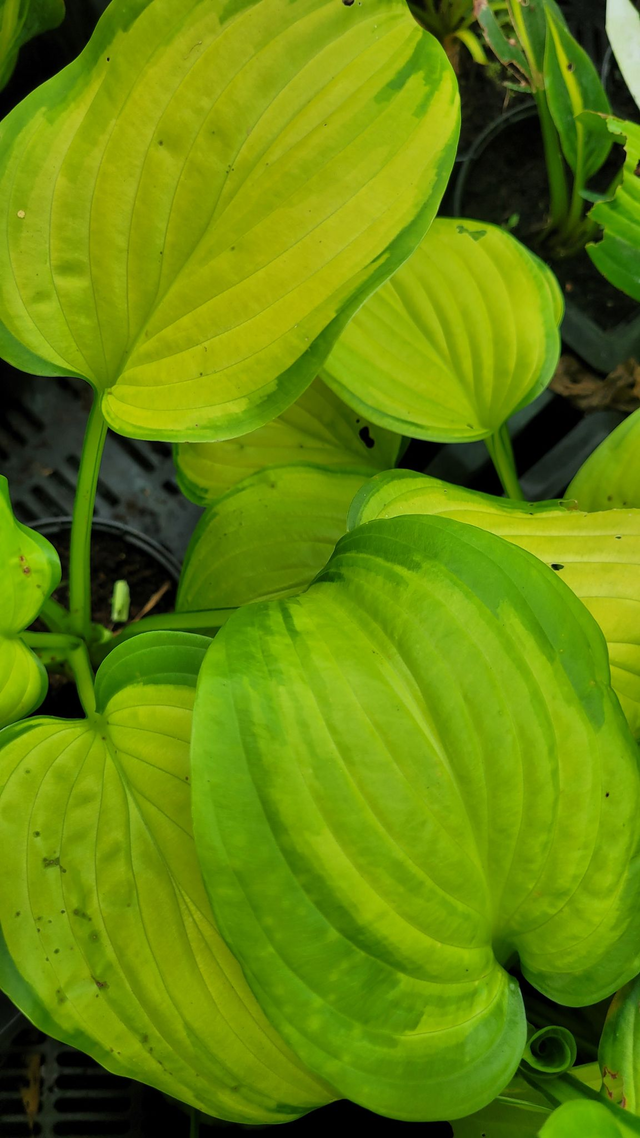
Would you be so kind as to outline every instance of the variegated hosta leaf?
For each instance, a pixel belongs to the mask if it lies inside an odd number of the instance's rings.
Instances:
[[[580,508],[588,511],[615,509],[621,507],[640,509],[640,409],[627,417],[596,449],[585,462],[572,481],[566,493],[567,499],[575,499]]]
[[[12,512],[7,480],[0,475],[0,728],[28,714],[42,701],[47,689],[46,672],[37,657],[20,639],[20,635],[37,617],[44,601],[59,584],[61,571],[58,556],[52,545],[38,533],[17,522]]]
[[[636,103],[640,107],[640,13],[632,0],[607,0],[606,15],[606,30],[617,64]]]
[[[549,269],[506,231],[483,222],[438,218],[412,258],[361,309],[343,333],[325,365],[322,375],[344,401],[382,426],[413,436],[438,441],[467,441],[492,436],[516,409],[529,403],[551,380],[559,355],[562,300],[557,281]]]
[[[598,172],[610,153],[614,141],[604,132],[591,132],[578,117],[586,110],[603,114],[610,114],[611,108],[597,71],[589,56],[567,28],[564,20],[558,19],[548,7],[546,11],[547,29],[544,63],[545,92],[549,109],[559,137],[565,159],[578,179],[581,188]]]
[[[590,614],[558,577],[528,554],[493,535],[448,519],[422,516],[370,522],[343,538],[326,568],[303,596],[245,607],[232,616],[208,650],[198,682],[192,745],[194,829],[203,872],[219,925],[268,1017],[304,1062],[344,1095],[380,1113],[409,1120],[457,1118],[487,1105],[509,1083],[526,1043],[525,1014],[517,983],[507,970],[517,958],[528,981],[556,1002],[579,1005],[597,1001],[640,969],[640,857],[638,753],[610,684],[605,642]]]
[[[336,1097],[305,1070],[264,1017],[243,978],[239,966],[217,931],[203,886],[191,833],[189,747],[196,678],[208,640],[182,633],[148,633],[115,649],[101,666],[96,683],[97,714],[84,720],[34,719],[6,730],[0,737],[0,824],[3,846],[3,885],[0,895],[0,919],[6,947],[0,955],[1,986],[36,1024],[94,1056],[108,1069],[141,1080],[215,1115],[243,1123],[283,1122]]]
[[[65,0],[0,0],[0,90],[6,85],[14,69],[21,46],[35,36],[60,24],[65,14]]]
[[[305,463],[342,469],[371,467],[372,472],[388,469],[396,464],[403,440],[398,434],[374,426],[347,406],[320,380],[316,379],[297,401],[272,422],[239,439],[220,442],[178,444],[174,450],[179,485],[185,495],[198,504],[207,506],[245,478],[268,466]]]
[[[640,302],[640,180],[636,174],[640,161],[640,125],[609,116],[603,120],[595,120],[591,115],[588,122],[591,130],[602,131],[604,123],[615,140],[625,145],[626,155],[621,181],[616,190],[613,199],[600,201],[591,210],[589,216],[604,229],[603,239],[586,247],[592,260],[602,275],[616,287]]]
[[[207,440],[233,437],[253,430],[279,415],[308,386],[344,324],[371,291],[404,262],[424,235],[440,202],[455,155],[459,115],[456,79],[438,42],[418,28],[404,0],[371,0],[349,6],[330,0],[113,0],[80,58],[14,110],[0,127],[0,191],[6,236],[0,255],[0,350],[10,362],[40,375],[81,375],[101,393],[103,414],[114,429],[134,437]]]
[[[364,470],[341,471],[309,465],[292,465],[265,469],[248,477],[209,507],[195,530],[184,561],[177,600],[178,610],[222,609],[296,593],[306,588],[327,562],[338,540],[346,531],[347,514],[353,497],[373,472]]]
[[[350,529],[370,519],[418,513],[439,514],[486,529],[527,550],[551,567],[584,603],[599,624],[608,645],[613,684],[633,733],[640,738],[640,510],[610,510],[598,513],[589,513],[569,508],[571,503],[556,502],[533,504],[518,503],[465,489],[422,475],[406,471],[392,471],[378,476],[365,486],[352,506],[349,519]]]

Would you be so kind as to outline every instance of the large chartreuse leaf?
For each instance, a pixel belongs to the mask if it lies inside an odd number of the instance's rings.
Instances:
[[[178,610],[226,609],[257,601],[294,594],[306,588],[327,562],[338,540],[346,531],[347,515],[352,499],[372,472],[364,470],[337,470],[309,465],[292,465],[264,469],[242,481],[208,509],[195,530],[184,561],[177,599]]]
[[[603,120],[591,117],[588,121],[591,130],[597,122],[596,133],[602,132],[604,125],[617,141],[625,144],[626,156],[622,176],[612,199],[598,202],[591,210],[589,216],[604,229],[602,240],[587,246],[587,251],[599,271],[616,287],[640,302],[640,179],[637,173],[640,162],[640,125],[628,122],[609,116]]]
[[[262,1014],[236,962],[217,931],[204,890],[191,834],[189,745],[196,678],[208,640],[180,633],[149,633],[116,648],[101,667],[96,682],[97,713],[85,720],[34,719],[7,729],[0,735],[0,825],[3,837],[3,885],[0,897],[0,920],[6,946],[0,956],[1,985],[37,1025],[45,1007],[56,1036],[92,1054],[109,1069],[144,1081],[220,1117],[249,1123],[284,1122],[336,1096],[304,1070]]]
[[[239,439],[220,442],[179,444],[174,451],[179,485],[187,497],[200,505],[208,505],[245,478],[268,466],[303,463],[342,469],[370,467],[373,472],[394,467],[403,441],[398,434],[372,425],[341,401],[320,379],[316,379],[295,403],[272,422]]]
[[[583,464],[568,488],[566,498],[576,500],[581,509],[592,510],[603,510],[624,507],[640,509],[640,409],[629,415],[596,449]]]
[[[636,103],[640,106],[640,12],[632,0],[607,0],[606,15],[606,31],[617,63],[626,83]]]
[[[324,367],[323,375],[341,398],[380,425],[417,437],[440,441],[467,441],[492,436],[516,409],[528,403],[550,382],[559,356],[562,301],[555,277],[547,267],[506,231],[486,223],[438,218],[412,258],[363,307],[345,330]]]
[[[317,580],[300,597],[245,607],[231,617],[208,651],[198,682],[192,748],[194,826],[203,872],[219,924],[265,1012],[306,1064],[347,1096],[383,1114],[411,1120],[460,1117],[484,1106],[505,1088],[523,1054],[526,1036],[523,1000],[507,966],[516,959],[533,985],[557,1002],[580,1005],[601,999],[640,967],[640,914],[638,897],[640,783],[637,750],[610,686],[605,640],[587,611],[560,579],[529,554],[488,533],[441,517],[403,517],[369,523],[346,536]]]
[[[0,254],[0,350],[13,364],[40,374],[82,375],[102,394],[103,413],[113,428],[136,437],[210,440],[232,437],[260,427],[284,410],[310,383],[340,330],[362,301],[403,262],[423,237],[439,204],[455,154],[459,116],[456,80],[439,43],[415,23],[404,0],[373,0],[351,5],[329,0],[112,0],[89,45],[77,61],[23,102],[0,127],[0,190],[6,235]]]
[[[546,13],[548,27],[544,59],[544,80],[547,103],[559,137],[565,159],[577,178],[581,189],[605,162],[612,148],[613,140],[606,133],[590,131],[578,117],[586,110],[608,115],[611,108],[597,71],[589,56],[573,37],[563,20],[559,20],[548,7]]]
[[[572,504],[559,502],[528,504],[482,494],[408,471],[392,471],[375,477],[359,493],[351,508],[349,522],[351,528],[371,519],[410,514],[439,514],[489,530],[535,555],[553,569],[583,602],[600,625],[608,645],[613,683],[633,732],[640,735],[640,510],[611,510],[589,513],[571,508]]]
[[[38,533],[17,522],[12,511],[6,479],[0,475],[0,727],[23,717],[41,702],[47,690],[47,678],[45,670],[36,656],[20,639],[20,635],[37,617],[44,601],[60,582],[60,563],[56,552],[49,542]]]
[[[21,46],[35,36],[60,24],[65,14],[65,0],[0,0],[0,90],[6,85],[14,69]]]

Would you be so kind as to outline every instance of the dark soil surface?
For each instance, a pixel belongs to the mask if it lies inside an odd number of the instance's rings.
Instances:
[[[171,573],[149,552],[139,549],[123,536],[94,530],[92,546],[92,619],[112,630],[122,627],[111,622],[111,600],[116,580],[127,580],[131,596],[130,619],[134,619],[152,600],[157,597],[149,611],[155,614],[172,611],[175,606],[176,584]],[[65,675],[50,674],[50,687],[44,702],[35,714],[74,717],[83,715],[74,685]],[[53,595],[55,600],[66,606],[68,602],[69,531],[67,527],[59,536],[47,535],[60,556],[62,571],[61,584]],[[33,627],[45,631],[44,625],[38,622]]]
[[[507,125],[468,166],[460,212],[466,217],[489,221],[509,228],[512,233],[538,253],[544,254],[538,247],[548,207],[548,190],[542,140],[536,114]],[[600,274],[586,253],[550,262],[566,294],[577,307],[606,330],[627,322],[637,315],[640,309],[636,302],[610,285]],[[622,149],[614,146],[611,157],[599,175],[601,187],[609,184],[624,157]]]
[[[460,91],[462,113],[461,132],[458,150],[458,158],[463,159],[468,153],[475,140],[490,123],[514,107],[524,105],[528,99],[526,95],[507,89],[502,82],[509,77],[505,69],[496,62],[485,66],[479,65],[472,60],[466,48],[461,46],[458,64],[458,79]]]

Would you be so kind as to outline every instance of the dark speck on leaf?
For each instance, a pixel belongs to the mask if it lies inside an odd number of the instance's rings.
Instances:
[[[50,858],[44,857],[42,858],[44,868],[49,868],[58,867],[62,869],[60,865],[60,857]]]
[[[575,71],[575,65],[572,61],[567,64],[567,69],[570,73]]]
[[[554,563],[550,566],[554,571],[559,571],[563,569],[564,565],[558,563]]]
[[[342,0],[342,3],[346,6],[351,6],[354,4],[354,0]]]
[[[615,536],[617,540],[621,540],[622,536],[623,535],[615,535]]]
[[[610,792],[606,792],[605,797],[608,798],[609,798],[610,794]]]
[[[92,977],[96,986],[100,989],[107,989],[109,986],[107,981],[101,981],[95,977]]]
[[[371,437],[370,432],[368,426],[365,426],[360,429],[359,434],[360,438],[368,449],[372,449],[375,445],[375,440]]]
[[[635,177],[640,177],[640,161],[639,161],[635,168],[634,173]]]
[[[39,837],[40,835],[40,831],[33,831],[33,836],[35,837]]]

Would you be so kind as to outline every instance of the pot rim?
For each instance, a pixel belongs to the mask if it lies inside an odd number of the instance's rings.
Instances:
[[[181,565],[171,551],[149,536],[129,525],[110,519],[103,519],[98,517],[93,520],[92,528],[103,533],[121,537],[133,547],[148,554],[166,570],[177,584],[181,574]],[[27,524],[45,537],[51,537],[57,532],[71,529],[73,519],[71,515],[45,516]]]

